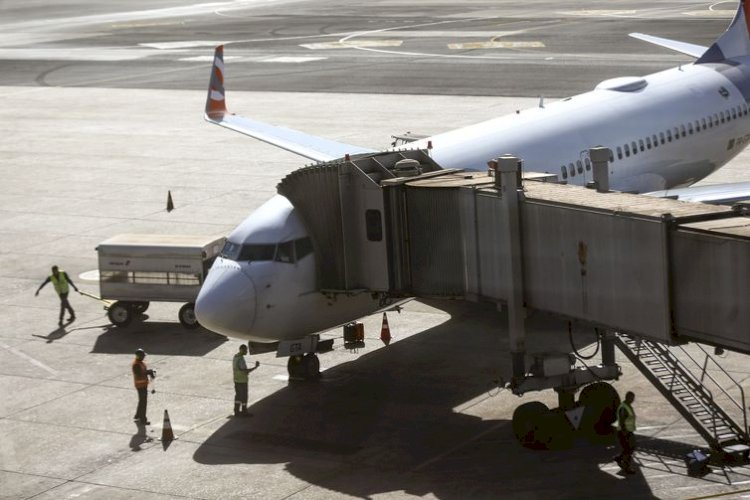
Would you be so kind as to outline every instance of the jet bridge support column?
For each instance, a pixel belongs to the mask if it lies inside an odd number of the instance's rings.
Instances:
[[[513,378],[522,379],[526,373],[524,360],[526,352],[525,339],[525,328],[523,298],[523,286],[520,220],[519,214],[520,160],[512,156],[503,156],[496,160],[497,165],[495,183],[500,194],[504,209],[502,213],[505,218],[504,224],[508,231],[504,240],[505,248],[502,253],[508,261],[505,269],[511,270],[506,277],[507,302],[508,312],[510,349],[512,360]]]
[[[589,157],[593,165],[593,181],[595,189],[600,193],[606,193],[610,191],[609,180],[609,161],[611,153],[610,149],[600,146],[589,149]]]

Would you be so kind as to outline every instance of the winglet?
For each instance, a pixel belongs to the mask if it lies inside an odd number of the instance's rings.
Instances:
[[[205,108],[205,114],[208,119],[220,121],[227,113],[225,100],[224,75],[223,44],[215,48],[214,56]]]

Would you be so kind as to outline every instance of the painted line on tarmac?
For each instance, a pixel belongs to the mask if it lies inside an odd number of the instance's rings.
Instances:
[[[32,364],[48,372],[53,376],[57,376],[58,372],[52,368],[48,366],[42,362],[6,344],[0,342],[0,346],[15,355],[30,362]]]
[[[486,42],[452,43],[447,45],[449,49],[454,50],[488,49],[493,48],[545,48],[545,43],[538,41],[519,41],[515,42],[507,41],[503,42],[499,41],[488,41]]]

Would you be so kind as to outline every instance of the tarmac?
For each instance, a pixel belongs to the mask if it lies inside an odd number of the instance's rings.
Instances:
[[[556,407],[556,395],[551,391],[518,397],[500,387],[509,367],[505,316],[489,306],[410,301],[401,313],[387,313],[393,340],[387,347],[379,339],[382,314],[364,318],[367,346],[353,351],[343,348],[340,328],[322,335],[335,340],[336,349],[320,358],[323,377],[319,382],[289,383],[285,359],[269,354],[247,357],[262,364],[250,379],[250,418],[233,418],[231,360],[240,343],[201,329],[185,331],[177,321],[178,304],[156,303],[126,330],[110,326],[101,302],[72,293],[76,322],[57,327],[58,301],[50,284],[35,298],[34,293],[55,263],[68,272],[81,290],[97,295],[98,283],[90,279],[97,266],[96,244],[114,235],[127,232],[224,235],[275,192],[276,182],[305,162],[290,154],[201,121],[205,90],[68,85],[41,86],[22,79],[0,85],[0,242],[0,394],[0,499],[107,498],[296,498],[658,498],[739,497],[750,494],[750,467],[715,465],[704,477],[689,477],[682,456],[704,442],[622,356],[623,376],[614,385],[620,392],[635,391],[639,430],[638,475],[623,477],[612,459],[617,445],[576,440],[570,448],[551,451],[526,450],[516,442],[510,426],[514,408],[534,399]],[[239,113],[354,144],[385,148],[395,132],[433,133],[535,105],[538,97],[384,94],[360,86],[360,92],[234,91],[229,87],[229,107]],[[129,367],[134,350],[146,349],[146,363],[158,372],[148,412],[152,425],[138,428],[132,420],[137,400]],[[537,352],[569,349],[566,326],[540,314],[529,318],[530,343]],[[750,152],[744,152],[707,182],[750,181]],[[750,376],[747,356],[729,352],[720,361],[748,392]],[[164,410],[168,410],[176,441],[161,443]],[[578,349],[590,353],[591,331],[574,335]],[[167,191],[171,192],[176,210],[166,212]],[[210,61],[192,63],[207,75]]]

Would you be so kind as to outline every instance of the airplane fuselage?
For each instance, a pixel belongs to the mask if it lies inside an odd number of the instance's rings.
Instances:
[[[743,67],[726,64],[696,65],[690,64],[638,78],[619,78],[603,82],[590,92],[441,134],[409,144],[412,148],[427,148],[431,142],[431,156],[444,168],[484,169],[488,160],[508,153],[523,159],[525,170],[555,174],[566,183],[582,185],[593,179],[586,155],[587,149],[599,145],[611,148],[610,184],[613,189],[634,192],[647,192],[692,184],[710,174],[740,152],[746,145],[750,128],[745,92],[750,84],[750,75],[745,74]]]

